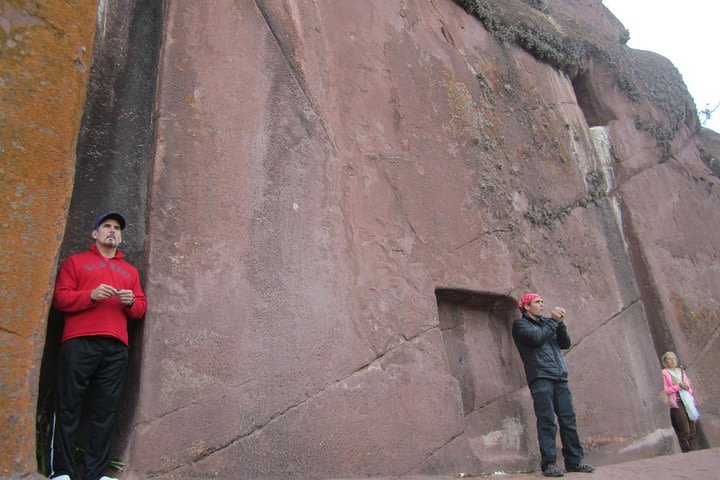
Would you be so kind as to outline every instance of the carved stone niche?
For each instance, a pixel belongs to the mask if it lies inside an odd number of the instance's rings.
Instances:
[[[528,466],[532,460],[535,441],[534,419],[532,415],[532,407],[524,376],[522,361],[512,339],[512,322],[519,317],[516,300],[506,295],[453,289],[437,289],[436,293],[440,327],[450,372],[458,380],[465,418],[465,428],[457,443],[465,444],[474,457],[468,465],[456,464],[456,468],[475,468],[481,471],[493,465],[520,468]]]

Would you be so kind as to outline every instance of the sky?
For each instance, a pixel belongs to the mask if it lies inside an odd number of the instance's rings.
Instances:
[[[707,108],[713,110],[720,102],[720,63],[718,49],[720,42],[719,30],[720,24],[720,0],[602,0],[603,4],[615,15],[630,33],[629,47],[640,50],[649,50],[660,54],[669,59],[681,73],[689,91],[696,103],[698,112]],[[720,133],[720,105],[704,126]],[[701,121],[705,118],[700,114]]]

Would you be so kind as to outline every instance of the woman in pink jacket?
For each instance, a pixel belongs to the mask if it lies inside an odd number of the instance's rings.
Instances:
[[[696,430],[696,421],[699,416],[696,408],[690,381],[682,368],[678,367],[678,359],[674,352],[666,352],[662,357],[662,363],[664,367],[662,371],[664,386],[664,392],[671,408],[671,423],[679,441],[682,452],[687,452],[693,450],[693,441]]]

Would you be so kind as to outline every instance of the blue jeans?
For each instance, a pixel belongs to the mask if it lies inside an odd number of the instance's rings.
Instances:
[[[557,461],[557,454],[556,441],[557,427],[555,421],[555,415],[559,423],[562,452],[566,468],[576,466],[581,463],[585,455],[577,433],[576,418],[572,402],[572,398],[567,381],[555,381],[547,379],[536,379],[529,386],[533,400],[535,413],[537,421],[537,429],[538,439],[541,456],[541,468],[545,469],[548,465]]]

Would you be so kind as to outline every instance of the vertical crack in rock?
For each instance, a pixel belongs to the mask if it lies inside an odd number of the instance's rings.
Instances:
[[[314,102],[310,101],[309,89],[302,71],[293,60],[292,50],[288,43],[283,40],[278,28],[273,20],[273,15],[265,0],[254,0],[257,8],[263,17],[281,53],[287,64],[292,71],[295,78],[301,89],[312,105],[313,109],[317,111],[315,107]]]
[[[452,46],[455,51],[458,51],[451,33],[447,27],[445,22],[443,21],[442,16],[439,12],[438,8],[435,4],[434,0],[429,0],[428,2],[432,10],[432,13],[437,19],[440,23],[441,27],[440,28],[442,34],[445,40]]]
[[[401,196],[400,190],[396,184],[392,179],[385,169],[382,170],[386,180],[392,189],[394,197],[402,213],[403,218],[410,229],[414,237],[418,237],[416,231],[409,219],[408,213]]]
[[[622,213],[630,210],[616,193],[631,179],[657,168],[663,168],[671,158],[677,161],[671,164],[687,175],[691,176],[682,162],[679,161],[673,156],[690,146],[692,139],[699,133],[695,130],[675,152],[663,161],[650,164],[632,173],[620,184],[608,186],[607,195],[621,233],[624,247],[627,253],[643,306],[646,312],[645,316],[656,352],[662,352],[669,348],[675,350],[675,340],[670,327],[673,320],[666,318],[660,305],[661,295],[653,279],[658,273],[653,274],[638,234],[635,230],[632,214],[623,217]],[[595,129],[591,129],[596,150],[603,164],[602,153],[609,145],[602,146],[603,141],[598,145]],[[677,229],[678,218],[673,207],[672,219]],[[695,265],[695,260],[691,257],[681,257]],[[673,258],[679,258],[672,252],[668,252]]]
[[[311,93],[311,91],[300,68],[294,60],[289,46],[283,39],[274,22],[272,14],[265,0],[254,0],[256,6],[263,18],[276,44],[296,83],[318,120],[337,157],[339,158],[338,152],[323,118],[320,114],[320,110]]]
[[[77,138],[71,197],[66,216],[57,222],[65,222],[60,255],[60,260],[73,253],[85,250],[88,246],[89,220],[102,211],[114,210],[123,212],[131,231],[121,248],[127,259],[137,266],[144,280],[147,206],[153,160],[157,76],[162,39],[164,12],[164,0],[133,0],[121,2],[102,2],[98,13],[104,23],[96,33],[81,127]],[[143,329],[142,323],[129,322],[128,331],[131,346],[125,397],[119,409],[115,438],[118,445],[125,445],[131,429],[130,421],[139,399],[138,385]],[[48,399],[54,382],[53,369],[58,353],[62,331],[62,315],[52,309],[49,315],[42,360],[40,366],[38,399]],[[37,416],[49,415],[50,402],[37,401]]]
[[[624,247],[627,253],[628,248],[623,229],[622,222],[622,215],[618,198],[615,194],[616,186],[616,182],[613,167],[613,160],[611,152],[611,141],[607,127],[602,126],[598,127],[591,127],[590,132],[599,164],[605,183],[604,193],[609,202],[618,230],[620,233]],[[588,175],[585,175],[583,180],[587,182]]]
[[[255,6],[264,20],[270,33],[273,37],[284,60],[289,69],[296,84],[313,113],[324,133],[328,143],[336,159],[342,158],[324,118],[321,114],[321,110],[317,104],[307,83],[302,70],[293,59],[291,48],[283,38],[274,21],[271,9],[268,5],[267,0],[254,0]],[[348,209],[344,202],[338,201],[337,205],[343,213],[344,218],[349,218]],[[342,187],[337,189],[339,192],[343,191]]]
[[[98,4],[97,15],[97,30],[99,35],[104,38],[106,34],[107,30],[108,4],[109,0],[100,0]]]
[[[668,325],[668,320],[660,306],[662,297],[655,284],[654,276],[651,271],[650,262],[642,245],[641,236],[637,231],[631,216],[625,216],[626,220],[623,225],[628,248],[630,263],[640,296],[640,300],[645,310],[645,316],[651,335],[656,353],[667,349],[676,350],[675,342]],[[632,209],[621,202],[621,208],[626,211]]]

